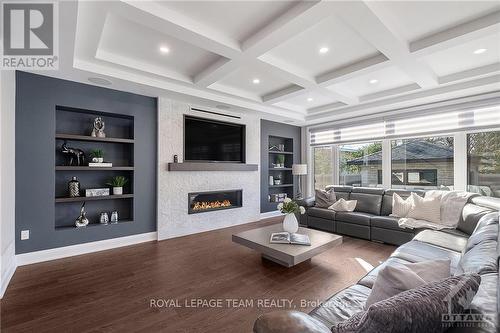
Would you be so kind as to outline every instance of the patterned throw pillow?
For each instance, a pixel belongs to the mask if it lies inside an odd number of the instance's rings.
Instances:
[[[328,191],[315,189],[315,206],[319,208],[327,208],[333,204],[336,200],[336,196],[334,190],[332,189]]]
[[[393,194],[392,207],[392,214],[389,215],[391,216],[403,218],[407,216],[410,209],[411,209],[413,202],[413,197],[411,196],[407,197],[409,198],[404,199],[396,193]]]
[[[443,315],[464,313],[470,305],[474,296],[477,292],[481,279],[478,274],[464,274],[446,278],[439,281],[433,282],[405,291],[385,300],[373,304],[365,311],[358,313],[347,320],[337,324],[330,329],[334,333],[382,332],[389,333],[402,333],[413,332],[440,333],[446,330],[448,322],[443,322]]]
[[[441,212],[440,214],[441,206],[441,202],[440,197],[423,198],[418,195],[414,193],[411,193],[411,197],[413,198],[413,203],[408,213],[407,218],[412,218],[418,220],[423,220],[435,223],[441,223]]]
[[[336,202],[334,203],[330,206],[327,208],[338,212],[353,212],[357,204],[357,200],[346,200],[342,198],[341,198]]]

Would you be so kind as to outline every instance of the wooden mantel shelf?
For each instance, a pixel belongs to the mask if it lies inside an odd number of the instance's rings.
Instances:
[[[226,163],[222,162],[218,163],[202,162],[186,162],[182,163],[168,163],[168,170],[171,171],[258,171],[258,164],[233,163]]]

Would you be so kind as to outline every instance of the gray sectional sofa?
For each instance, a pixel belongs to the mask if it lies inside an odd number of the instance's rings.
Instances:
[[[395,229],[393,224],[372,223],[384,215],[367,213],[363,204],[355,216],[369,216],[363,222],[351,223],[345,217],[323,211],[313,211],[313,215],[308,215],[308,224],[326,230],[347,232],[359,237],[380,240],[380,233],[373,228],[383,229],[386,233],[396,232],[387,236],[387,241],[400,242],[404,240],[399,233],[407,233],[410,240],[396,249],[389,259],[371,271],[355,284],[333,295],[308,314],[297,311],[278,311],[265,314],[257,319],[254,326],[254,333],[327,333],[336,324],[346,320],[355,314],[364,310],[364,306],[379,271],[386,265],[398,265],[440,259],[451,259],[451,275],[458,275],[464,273],[478,273],[481,278],[479,289],[474,297],[470,308],[472,313],[485,315],[482,321],[472,323],[466,322],[472,326],[461,328],[454,327],[446,330],[450,332],[486,332],[491,333],[499,331],[500,296],[499,267],[500,254],[499,237],[499,221],[500,199],[478,196],[471,199],[464,208],[459,226],[456,230],[446,231],[423,230],[415,235],[409,232]],[[345,189],[344,193],[351,198],[362,198],[374,203],[384,213],[384,200],[391,195],[392,191],[378,192],[382,198],[375,199],[375,190],[368,192],[364,190]]]

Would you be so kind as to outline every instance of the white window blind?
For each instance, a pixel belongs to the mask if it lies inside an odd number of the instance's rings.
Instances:
[[[500,105],[496,105],[487,107],[427,115],[415,117],[397,118],[391,118],[367,124],[342,127],[336,127],[316,129],[311,129],[310,132],[311,145],[316,145],[346,142],[366,141],[367,140],[409,136],[445,132],[458,131],[468,129],[490,127],[495,127],[500,125]]]

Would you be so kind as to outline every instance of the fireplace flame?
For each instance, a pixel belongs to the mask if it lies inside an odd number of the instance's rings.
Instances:
[[[192,210],[196,211],[219,208],[228,207],[232,206],[230,201],[226,199],[226,200],[221,201],[201,202],[194,202]]]

